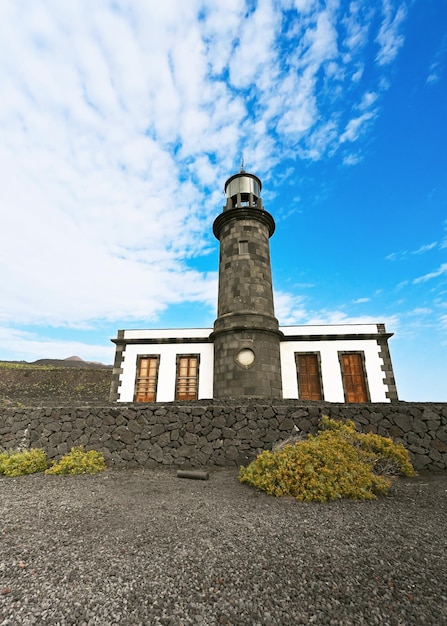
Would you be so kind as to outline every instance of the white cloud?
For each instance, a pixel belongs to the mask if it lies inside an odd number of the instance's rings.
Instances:
[[[431,250],[437,247],[438,243],[436,242],[432,242],[432,243],[424,245],[423,245],[419,248],[416,250],[411,253],[413,254],[421,254]]]
[[[424,316],[429,315],[432,313],[432,309],[431,309],[427,307],[418,307],[408,312],[409,315]]]
[[[433,279],[443,275],[447,274],[447,263],[443,263],[436,271],[428,273],[413,280],[413,284],[419,284]]]
[[[393,261],[398,260],[402,260],[406,258],[410,255],[421,255],[437,248],[441,249],[444,247],[443,242],[439,243],[439,245],[437,241],[422,245],[415,250],[410,251],[406,250],[391,253],[384,258],[387,260]]]
[[[369,122],[375,117],[376,113],[375,111],[366,112],[359,116],[350,120],[347,125],[343,133],[340,138],[340,143],[343,143],[347,141],[352,142],[356,141],[362,133],[364,133],[367,127]]]
[[[353,301],[354,304],[360,304],[370,302],[371,299],[367,297],[361,297],[363,298],[359,298]]]
[[[320,311],[313,316],[306,320],[306,323],[311,325],[334,324],[370,324],[385,323],[386,327],[389,332],[395,332],[399,326],[400,322],[399,317],[396,315],[379,316],[361,315],[362,316],[349,315],[343,311],[336,310],[334,311]]]
[[[275,290],[274,296],[275,308],[275,314],[281,326],[282,325],[304,324],[308,314],[304,306],[305,298],[301,296],[291,295],[293,294]]]
[[[337,39],[337,32],[334,26],[333,21],[334,16],[329,4],[327,9],[320,12],[316,20],[315,28],[307,29],[305,37],[305,42],[309,47],[307,54],[311,63],[316,64],[320,64],[324,61],[335,58],[338,54]]]
[[[31,362],[41,358],[45,354],[45,358],[64,359],[74,355],[79,356],[86,361],[99,361],[105,364],[113,364],[114,348],[112,344],[108,345],[88,344],[80,341],[60,340],[43,336],[39,333],[21,331],[13,328],[0,326],[0,340],[2,347],[2,358],[6,360],[22,360]]]
[[[363,156],[360,154],[351,154],[353,153],[346,155],[343,159],[343,164],[348,166],[357,164],[363,160]]]
[[[317,0],[291,0],[291,3],[285,2],[285,6],[289,9],[288,5],[290,4],[294,5],[298,12],[305,14],[309,12],[315,7]]]
[[[404,38],[400,31],[407,14],[406,4],[403,2],[394,7],[396,3],[391,0],[382,0],[382,16],[383,20],[378,34],[376,40],[380,48],[376,58],[378,64],[382,66],[391,63],[397,55],[400,48],[404,42]]]
[[[363,96],[362,100],[358,106],[359,110],[366,110],[372,107],[372,106],[378,99],[380,94],[373,92],[368,91],[363,94]]]
[[[368,33],[370,26],[370,22],[372,15],[371,8],[363,6],[361,2],[353,1],[349,3],[349,13],[343,18],[342,22],[346,29],[346,36],[343,43],[346,48],[352,53],[356,52],[367,44],[368,40]]]
[[[445,58],[447,54],[447,34],[442,39],[441,43],[430,66],[428,75],[427,80],[427,84],[431,85],[435,85],[441,80],[445,65]]]
[[[254,83],[271,63],[274,56],[275,32],[279,27],[280,13],[274,10],[272,0],[259,0],[255,8],[239,26],[238,33],[238,40],[232,57],[229,64],[229,68],[231,84],[237,88],[246,88]]]
[[[311,0],[262,0],[252,7],[242,0],[191,1],[166,0],[159,3],[98,0],[94,3],[49,1],[27,4],[14,0],[0,3],[0,133],[2,241],[0,252],[0,320],[70,326],[93,323],[97,319],[154,319],[172,304],[188,301],[214,307],[217,274],[195,270],[191,261],[218,249],[210,231],[211,219],[222,205],[220,187],[243,153],[250,168],[262,174],[286,157],[316,160],[337,150],[340,143],[358,141],[374,117],[381,72],[356,101],[349,94],[352,77],[362,64],[359,52],[374,35],[368,4],[352,3],[346,28],[347,59],[338,47],[338,29],[345,16],[337,1],[322,6]],[[352,119],[343,123],[347,97]],[[297,320],[302,313],[298,302],[291,307]],[[390,24],[396,24],[397,15],[391,12]],[[345,156],[345,163],[354,162],[355,156]],[[283,21],[285,7],[290,21]],[[286,301],[282,309],[290,315]]]

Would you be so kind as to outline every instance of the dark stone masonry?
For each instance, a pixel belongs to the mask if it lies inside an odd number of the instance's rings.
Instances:
[[[297,429],[303,433],[316,433],[322,415],[342,419],[352,419],[361,431],[390,436],[405,445],[417,470],[443,471],[447,469],[447,403],[342,404],[302,402],[294,400],[273,400],[246,399],[242,400],[205,400],[183,403],[147,404],[125,404],[71,408],[8,408],[0,410],[0,449],[21,446],[43,448],[50,459],[64,455],[73,446],[83,445],[88,449],[102,450],[109,467],[137,466],[152,467],[167,465],[182,468],[208,466],[235,466],[248,464],[261,451],[297,433]]]
[[[269,243],[275,229],[274,219],[263,207],[260,193],[262,186],[260,179],[242,170],[226,181],[225,190],[227,201],[222,213],[214,220],[213,233],[220,243],[217,318],[210,338],[214,344],[214,381],[213,398],[248,397],[282,398],[280,350],[280,341],[283,336],[279,329],[278,321],[275,317]]]

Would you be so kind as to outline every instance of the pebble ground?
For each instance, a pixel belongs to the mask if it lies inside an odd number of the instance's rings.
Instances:
[[[343,501],[307,504],[267,496],[237,481],[237,470],[211,470],[209,481],[176,478],[176,470],[140,470],[109,470],[99,475],[69,477],[37,475],[15,478],[0,477],[0,626],[51,625],[112,625],[129,626],[144,625],[263,626],[313,624],[320,626],[442,626],[447,623],[447,473],[399,479],[391,494],[372,502]]]

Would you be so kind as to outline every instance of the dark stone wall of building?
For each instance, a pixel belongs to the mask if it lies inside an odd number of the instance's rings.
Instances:
[[[322,415],[343,419],[352,419],[362,431],[393,437],[402,442],[409,451],[416,469],[438,471],[447,470],[447,404],[414,403],[346,405],[340,404],[306,403],[292,400],[272,401],[246,399],[242,401],[198,401],[190,403],[138,404],[111,405],[103,407],[51,408],[3,408],[0,413],[0,448],[13,448],[19,446],[43,448],[51,459],[67,453],[72,446],[84,445],[88,449],[102,450],[109,466],[139,466],[154,467],[160,465],[183,467],[218,466],[235,466],[247,464],[261,451],[295,434],[297,429],[304,433],[316,433]]]

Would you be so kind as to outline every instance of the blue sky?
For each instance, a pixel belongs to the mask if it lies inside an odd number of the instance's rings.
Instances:
[[[222,209],[224,180],[238,170],[243,153],[246,168],[263,179],[263,202],[278,224],[271,242],[276,311],[280,324],[384,322],[393,335],[390,346],[399,393],[402,400],[447,401],[447,6],[446,0],[274,0],[166,0],[162,2],[134,0],[2,0],[0,9],[0,199],[2,243],[0,247],[0,359],[31,360],[75,355],[111,364],[117,328],[211,327],[216,315],[218,243],[212,236],[212,221]]]

